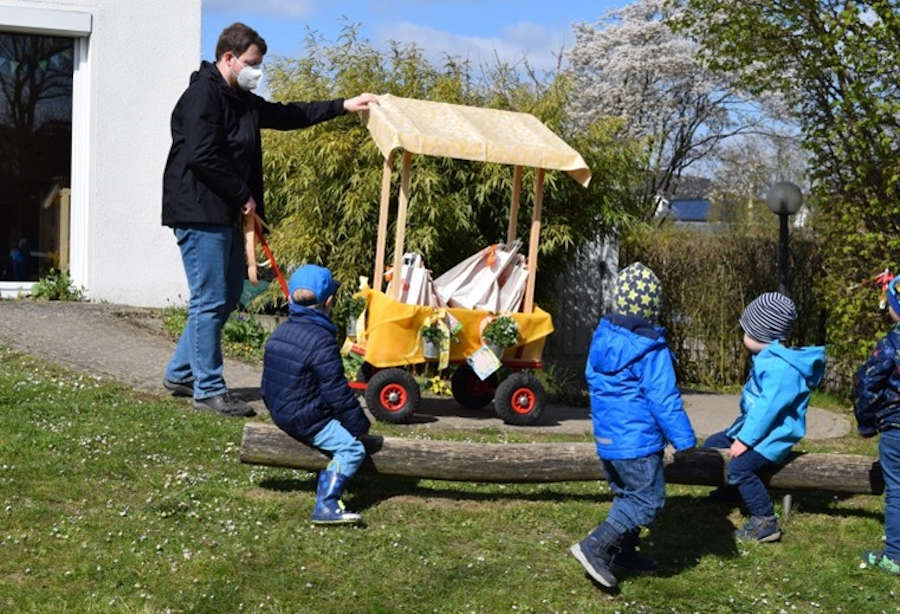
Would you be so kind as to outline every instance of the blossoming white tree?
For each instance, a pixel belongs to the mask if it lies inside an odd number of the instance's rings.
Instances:
[[[610,12],[597,24],[580,23],[574,26],[576,43],[569,55],[575,83],[572,109],[575,119],[586,124],[602,114],[625,117],[629,135],[644,140],[649,164],[641,198],[648,217],[653,214],[656,196],[673,194],[685,169],[709,157],[723,140],[741,134],[763,131],[766,126],[764,105],[743,95],[728,76],[705,68],[698,58],[696,44],[684,36],[674,33],[670,25],[678,15],[664,0],[639,0],[623,8]]]

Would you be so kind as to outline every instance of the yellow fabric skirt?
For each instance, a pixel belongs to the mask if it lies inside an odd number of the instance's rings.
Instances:
[[[402,303],[370,288],[363,288],[358,294],[367,300],[365,335],[356,345],[365,349],[365,361],[380,368],[422,363],[426,361],[423,355],[423,345],[419,332],[427,318],[437,310],[433,307]],[[540,361],[545,339],[554,330],[550,315],[536,306],[533,313],[508,313],[517,323],[519,328],[519,343],[513,347],[507,348],[502,358],[504,362],[536,363]],[[482,323],[493,315],[488,311],[456,308],[445,308],[448,312],[461,323],[462,329],[458,336],[459,342],[450,342],[450,361],[462,361],[475,352],[484,342],[481,336]]]

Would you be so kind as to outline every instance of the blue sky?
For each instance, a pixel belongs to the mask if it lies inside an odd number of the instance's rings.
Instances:
[[[474,62],[492,59],[495,50],[503,60],[518,61],[524,56],[538,70],[551,69],[555,64],[554,54],[563,46],[570,47],[573,42],[571,24],[575,22],[596,22],[610,9],[629,4],[626,0],[425,0],[203,0],[202,23],[202,51],[204,59],[212,59],[217,38],[222,29],[234,21],[242,21],[258,30],[268,43],[269,54],[296,57],[303,53],[303,38],[310,27],[332,40],[339,31],[343,18],[361,25],[361,34],[380,47],[388,40],[417,43],[431,59],[438,59],[447,53],[470,58]]]

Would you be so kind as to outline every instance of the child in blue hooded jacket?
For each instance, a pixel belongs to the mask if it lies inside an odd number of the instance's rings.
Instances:
[[[900,276],[893,279],[886,289],[887,308],[894,325],[888,333],[877,343],[873,352],[856,373],[854,391],[854,410],[858,425],[858,432],[864,437],[871,437],[880,433],[879,448],[879,460],[885,485],[885,498],[884,517],[885,541],[883,550],[867,551],[863,552],[863,559],[868,566],[886,571],[894,575],[900,575]]]
[[[361,522],[361,515],[346,510],[341,500],[346,483],[354,475],[365,458],[366,451],[359,437],[368,431],[370,423],[345,377],[336,336],[336,329],[329,316],[338,285],[327,268],[311,264],[300,266],[288,281],[290,297],[289,318],[273,332],[266,344],[260,393],[274,423],[291,436],[330,455],[333,459],[319,475],[312,519],[313,524],[356,524]]]
[[[663,469],[663,449],[668,441],[679,451],[695,446],[695,436],[677,388],[671,355],[662,329],[653,325],[659,314],[661,294],[660,282],[653,272],[642,263],[635,263],[620,272],[614,288],[614,311],[601,319],[593,337],[585,370],[591,401],[591,413],[596,446],[614,499],[607,518],[583,540],[571,546],[570,551],[592,578],[611,588],[618,583],[612,571],[612,565],[639,571],[655,570],[655,562],[636,553],[640,527],[649,525],[663,508],[665,497]]]
[[[811,389],[819,385],[825,372],[825,347],[816,346],[792,348],[783,346],[798,316],[793,301],[783,294],[771,292],[760,295],[746,307],[738,322],[744,332],[743,343],[752,354],[752,368],[741,395],[739,415],[730,427],[709,437],[703,447],[728,448],[731,459],[727,466],[727,484],[736,488],[750,515],[748,522],[734,534],[740,540],[771,542],[781,539],[782,531],[776,520],[773,503],[759,474],[783,464],[793,446],[805,435],[807,410]],[[730,488],[713,491],[710,497],[713,501],[727,498]]]

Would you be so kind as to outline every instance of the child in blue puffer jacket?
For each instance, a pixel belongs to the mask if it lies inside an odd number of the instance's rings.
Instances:
[[[877,344],[872,354],[856,374],[854,392],[854,410],[858,425],[858,433],[867,438],[880,433],[879,450],[879,459],[885,484],[885,507],[884,512],[885,542],[883,551],[865,551],[862,558],[868,566],[882,569],[894,575],[900,575],[900,276],[893,279],[886,289],[888,311],[895,325]]]
[[[605,586],[612,587],[618,583],[612,571],[612,565],[639,571],[650,571],[656,568],[655,562],[636,553],[641,526],[649,525],[663,508],[665,493],[663,470],[663,449],[668,441],[679,451],[695,446],[695,436],[677,388],[671,355],[663,335],[664,330],[653,325],[659,314],[662,287],[654,273],[642,263],[635,263],[620,272],[614,288],[614,311],[600,320],[592,340],[585,372],[590,394],[592,420],[596,446],[614,499],[607,518],[583,540],[571,546],[570,551],[592,577]]]
[[[793,446],[805,435],[807,410],[811,390],[821,382],[825,367],[825,348],[817,346],[790,348],[781,343],[788,338],[797,316],[795,305],[788,296],[775,292],[761,294],[746,307],[738,322],[744,332],[743,343],[752,354],[752,368],[741,395],[739,416],[727,430],[709,436],[703,447],[728,448],[731,459],[727,466],[727,481],[731,488],[719,489],[710,494],[710,501],[728,499],[736,488],[750,515],[748,522],[734,534],[740,540],[770,542],[780,540],[782,532],[775,516],[773,503],[759,474],[783,464]]]
[[[289,281],[289,318],[272,333],[265,347],[261,394],[275,424],[291,436],[332,456],[331,462],[319,475],[312,521],[316,524],[353,524],[361,522],[360,515],[345,510],[341,498],[347,481],[354,475],[366,456],[366,451],[359,438],[369,430],[370,423],[346,380],[336,337],[336,329],[329,316],[337,284],[327,268],[308,264],[296,269]]]

